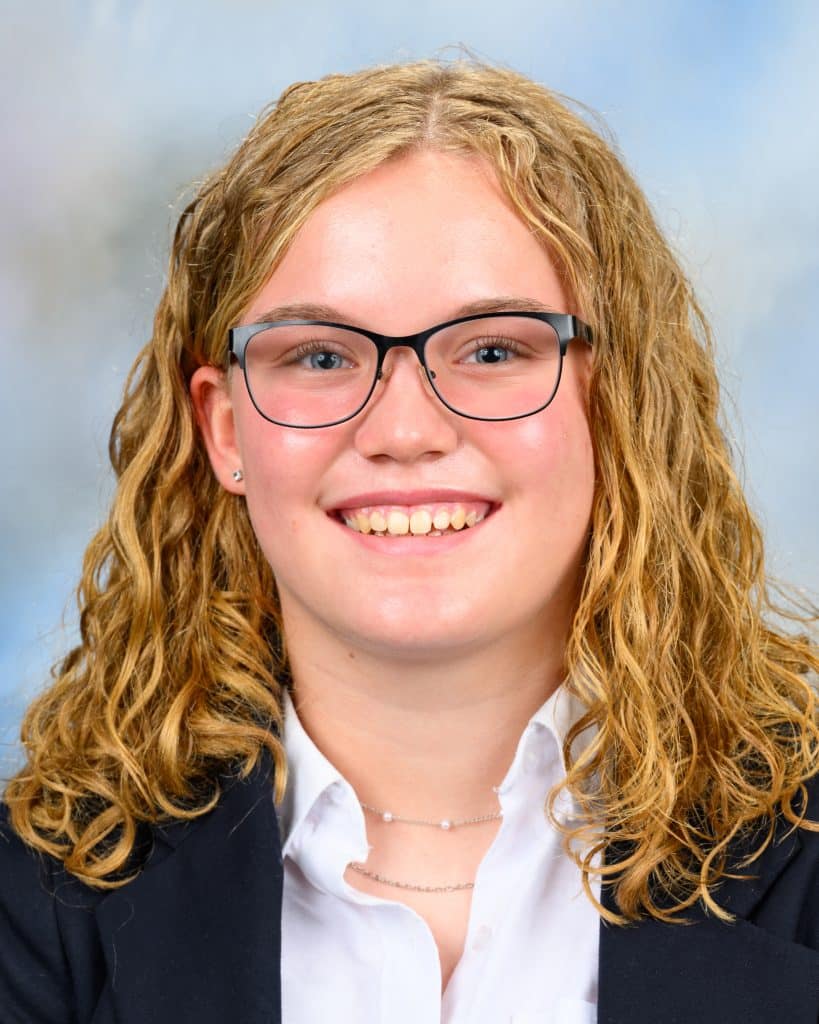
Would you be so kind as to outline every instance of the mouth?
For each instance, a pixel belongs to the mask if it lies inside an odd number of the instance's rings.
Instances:
[[[329,516],[354,533],[373,538],[402,538],[424,540],[428,538],[440,538],[464,533],[473,530],[497,511],[501,504],[487,501],[439,502],[410,505],[382,505],[335,509],[329,512]]]

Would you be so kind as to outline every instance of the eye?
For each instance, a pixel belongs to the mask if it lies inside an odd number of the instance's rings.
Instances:
[[[293,352],[289,362],[298,363],[305,369],[326,370],[343,369],[346,365],[350,368],[353,364],[340,353],[329,347],[326,341],[317,340],[300,344]]]
[[[503,362],[508,362],[514,357],[523,354],[520,345],[512,339],[500,338],[496,339],[479,339],[472,343],[474,347],[467,355],[465,362],[471,361],[472,356],[476,357],[474,362],[480,365],[492,365]]]
[[[483,347],[476,350],[472,353],[476,358],[475,361],[483,365],[506,361],[510,354],[506,348],[499,346],[493,346],[491,347]]]
[[[308,365],[314,369],[328,370],[341,368],[343,364],[343,358],[337,353],[324,350],[309,354],[305,358],[309,361]]]

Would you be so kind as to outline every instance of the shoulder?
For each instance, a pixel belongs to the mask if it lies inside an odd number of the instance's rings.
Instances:
[[[134,850],[133,878],[113,890],[92,888],[67,873],[60,862],[29,847],[11,826],[8,807],[0,802],[0,1019],[35,1024],[75,1024],[80,1021],[121,1019],[108,1003],[115,999],[113,977],[121,988],[144,979],[146,957],[163,977],[175,984],[179,958],[190,957],[196,944],[191,937],[206,934],[207,926],[197,931],[195,911],[204,911],[209,927],[216,912],[209,909],[215,897],[226,913],[244,914],[243,924],[257,912],[267,930],[272,916],[280,915],[280,897],[271,898],[263,915],[253,897],[254,885],[264,893],[281,879],[280,847],[272,795],[270,766],[264,757],[250,776],[224,775],[220,798],[214,808],[196,819],[146,825]],[[130,940],[131,964],[125,968],[121,951]],[[176,954],[157,966],[162,950],[172,946]],[[236,879],[241,873],[248,882],[236,891]],[[227,953],[242,947],[231,937]],[[271,873],[272,857],[280,858]]]
[[[67,875],[58,861],[30,848],[13,829],[6,803],[0,804],[0,1004],[12,1019],[38,1023],[59,1024],[75,1020],[75,1012],[86,1000],[84,991],[75,989],[73,979],[79,977],[91,986],[95,975],[102,970],[101,953],[95,940],[93,908],[104,895]]]
[[[819,950],[819,773],[805,783],[806,801],[794,800],[794,809],[800,812],[804,808],[804,819],[814,827],[795,827],[783,819],[779,820],[775,837],[760,859],[760,868],[753,864],[747,870],[753,874],[759,872],[764,880],[767,874],[770,884],[761,890],[759,899],[750,917],[753,922],[784,938],[815,950]]]
[[[806,810],[806,818],[819,824],[819,772],[805,783],[807,797]],[[811,834],[817,838],[819,844],[819,832],[811,832]]]

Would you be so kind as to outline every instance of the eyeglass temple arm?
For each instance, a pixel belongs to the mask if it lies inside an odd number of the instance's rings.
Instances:
[[[571,316],[571,323],[573,336],[586,342],[591,346],[593,343],[593,332],[590,326],[575,316]]]

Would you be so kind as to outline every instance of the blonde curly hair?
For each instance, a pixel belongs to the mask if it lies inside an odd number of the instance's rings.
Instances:
[[[569,682],[588,710],[566,742],[567,788],[585,814],[579,825],[556,824],[588,882],[599,873],[611,883],[619,914],[596,905],[605,918],[619,923],[648,915],[673,921],[698,898],[723,918],[712,891],[727,871],[729,844],[761,823],[757,852],[770,840],[776,815],[801,823],[793,802],[819,768],[816,696],[808,678],[819,666],[816,643],[774,625],[777,616],[814,624],[815,608],[780,607],[764,571],[762,536],[742,493],[719,422],[719,398],[709,327],[678,262],[660,232],[644,197],[612,148],[566,101],[515,72],[468,60],[388,66],[292,85],[260,119],[229,162],[205,181],[180,217],[151,339],[135,362],[112,431],[109,451],[118,482],[110,516],[87,548],[78,595],[82,641],[53,669],[54,684],[28,709],[21,731],[28,761],[5,790],[15,830],[91,886],[114,887],[130,878],[139,829],[162,819],[199,817],[215,806],[224,773],[250,773],[265,747],[273,757],[278,795],[287,780],[280,731],[287,658],[273,573],[260,552],[243,500],[225,492],[214,479],[192,412],[187,382],[200,365],[226,366],[226,334],[277,265],[305,218],[341,185],[418,146],[479,155],[489,161],[514,208],[548,248],[595,333],[589,402],[596,470],[593,522],[583,585],[565,655]],[[617,865],[595,865],[596,855],[614,842],[631,853]],[[593,723],[597,732],[581,757],[571,758],[572,738]]]

